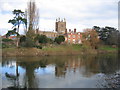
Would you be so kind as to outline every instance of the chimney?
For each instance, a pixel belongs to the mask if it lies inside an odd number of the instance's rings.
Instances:
[[[76,27],[74,30],[74,33],[76,33]]]
[[[71,29],[69,29],[69,32],[71,32]]]
[[[65,34],[67,34],[67,28],[65,31]]]

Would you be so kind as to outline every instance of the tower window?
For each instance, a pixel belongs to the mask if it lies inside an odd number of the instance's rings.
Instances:
[[[61,26],[62,27],[64,27],[63,23]]]

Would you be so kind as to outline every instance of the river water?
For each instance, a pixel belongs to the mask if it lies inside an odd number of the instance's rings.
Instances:
[[[120,61],[117,56],[118,55],[109,55],[105,54],[107,55],[92,55],[72,56],[56,56],[36,57],[11,57],[3,58],[1,64],[3,65],[0,67],[2,70],[2,88],[11,88],[15,87],[20,88],[104,88],[119,87],[116,85],[118,85],[117,81],[114,79],[112,78],[116,77],[116,73],[119,73],[120,71],[119,65]]]

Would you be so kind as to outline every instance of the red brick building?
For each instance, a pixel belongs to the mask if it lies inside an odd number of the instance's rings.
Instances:
[[[16,36],[9,36],[8,39],[16,40]],[[2,38],[6,38],[6,35],[5,35],[3,36],[2,37]]]
[[[71,31],[71,30],[70,28],[68,33],[66,29],[67,34],[66,32],[65,37],[65,42],[67,42],[69,44],[81,44],[82,43],[81,40],[82,36],[81,32],[76,32],[76,29],[73,30],[75,31]]]

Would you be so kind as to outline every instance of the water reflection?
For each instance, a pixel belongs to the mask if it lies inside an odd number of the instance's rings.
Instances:
[[[3,69],[2,76],[2,80],[4,80],[3,84],[3,88],[11,87],[23,88],[58,88],[62,87],[67,88],[90,88],[101,87],[99,88],[105,87],[106,84],[107,85],[106,79],[108,75],[112,75],[118,71],[119,71],[119,69],[118,65],[120,61],[118,59],[116,55],[84,55],[82,56],[66,56],[38,57],[30,57],[8,58],[4,58],[2,64],[2,71]],[[102,84],[100,84],[104,82],[105,80],[105,82],[103,86]],[[10,79],[11,76],[14,79]]]

